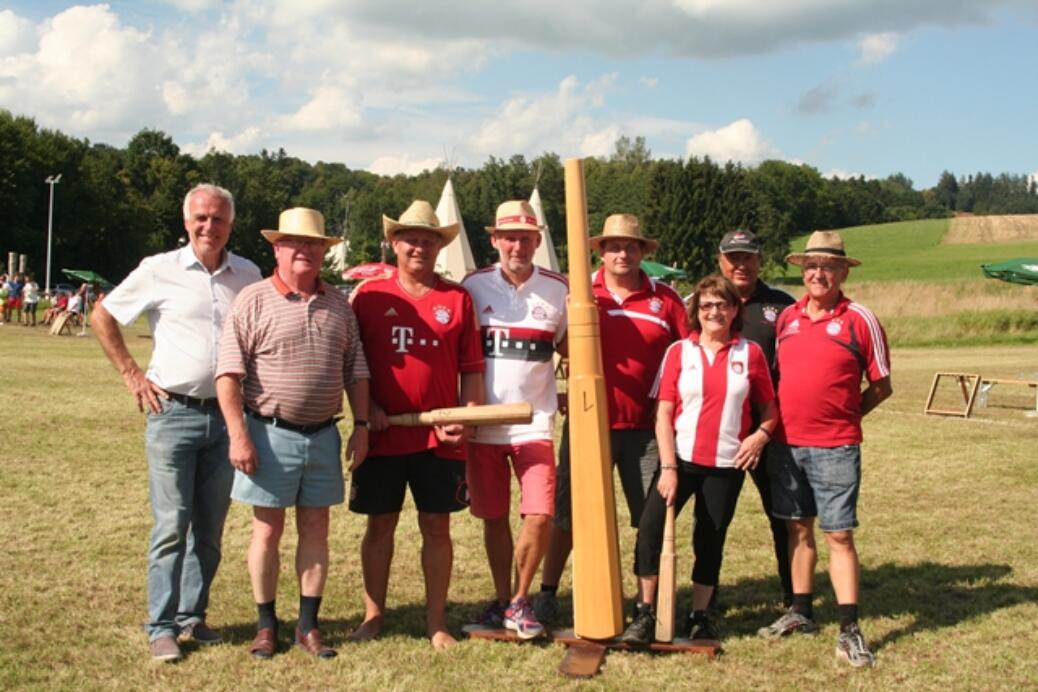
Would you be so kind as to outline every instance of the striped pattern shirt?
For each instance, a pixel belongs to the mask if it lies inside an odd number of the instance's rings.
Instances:
[[[345,296],[322,282],[321,289],[307,300],[290,290],[274,272],[274,276],[245,288],[235,301],[224,327],[216,376],[235,375],[242,378],[245,407],[261,414],[304,425],[326,421],[341,411],[344,386],[370,377],[355,316]]]

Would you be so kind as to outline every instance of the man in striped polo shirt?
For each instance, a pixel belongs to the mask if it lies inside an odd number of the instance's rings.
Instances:
[[[294,643],[318,658],[333,658],[337,653],[323,642],[316,619],[327,575],[329,507],[344,501],[340,438],[336,426],[345,390],[355,420],[346,453],[358,465],[367,455],[369,376],[355,317],[344,295],[318,278],[325,250],[341,240],[325,236],[323,215],[313,209],[297,208],[281,212],[278,230],[261,231],[273,247],[277,265],[271,277],[244,290],[235,302],[224,329],[217,372],[217,392],[230,437],[230,462],[236,468],[232,498],[253,506],[253,532],[247,560],[258,613],[257,634],[249,650],[255,658],[271,658],[277,647],[278,622],[275,609],[280,547],[286,507],[295,506],[298,543],[295,562],[300,591],[299,619]]]
[[[534,420],[529,424],[480,426],[471,445],[467,473],[473,515],[484,520],[484,540],[496,597],[483,612],[480,624],[514,630],[521,639],[532,639],[545,633],[528,600],[528,592],[548,544],[555,499],[554,419],[558,401],[553,356],[557,350],[565,356],[568,284],[564,276],[533,265],[534,252],[542,240],[534,209],[525,201],[510,201],[499,205],[494,225],[487,228],[500,262],[469,274],[462,282],[475,302],[487,365],[485,384],[487,404],[530,402],[534,408]],[[514,546],[509,520],[510,473],[513,468],[520,485],[522,526]],[[511,585],[513,550],[516,574],[515,585]]]
[[[768,472],[772,481],[773,515],[788,522],[793,599],[790,610],[758,634],[772,640],[796,632],[813,635],[817,630],[812,611],[812,580],[817,557],[814,534],[816,516],[830,551],[829,572],[839,609],[840,630],[835,654],[857,668],[875,663],[857,624],[860,568],[852,531],[858,525],[856,510],[861,474],[860,444],[862,440],[861,419],[892,394],[889,352],[885,332],[871,310],[845,297],[841,289],[852,267],[861,263],[846,254],[842,238],[837,232],[819,231],[810,235],[805,252],[789,254],[786,261],[800,266],[807,295],[783,311],[776,324],[777,342],[778,397],[781,423],[769,451]]]

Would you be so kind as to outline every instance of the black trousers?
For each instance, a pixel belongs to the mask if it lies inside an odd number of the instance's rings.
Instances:
[[[767,471],[767,452],[766,448],[756,468],[750,472],[753,481],[759,493],[763,510],[769,519],[777,568],[783,591],[784,599],[787,605],[791,604],[793,591],[792,585],[788,547],[788,533],[785,520],[772,517],[773,504],[771,483]]]
[[[681,460],[679,464],[675,510],[678,515],[689,499],[695,495],[693,542],[694,564],[691,581],[702,585],[717,586],[727,531],[733,517],[745,475],[744,471],[733,469],[720,469],[695,465]],[[639,576],[653,576],[658,574],[667,504],[658,491],[654,482],[640,521],[635,552],[635,574]]]

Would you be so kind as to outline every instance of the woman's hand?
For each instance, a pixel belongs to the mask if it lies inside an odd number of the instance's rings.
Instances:
[[[672,468],[661,469],[660,475],[657,484],[657,490],[664,499],[667,506],[673,505],[675,500],[678,483],[678,473],[676,467]]]
[[[745,438],[742,442],[734,460],[735,468],[742,470],[751,470],[756,468],[759,462],[765,446],[770,439],[766,432],[758,430]]]

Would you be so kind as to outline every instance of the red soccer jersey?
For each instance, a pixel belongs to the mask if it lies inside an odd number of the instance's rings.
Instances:
[[[869,309],[842,296],[833,310],[813,322],[806,313],[806,296],[782,312],[776,324],[777,344],[776,362],[779,375],[778,397],[781,423],[777,432],[778,439],[791,445],[828,448],[861,443],[861,385],[863,373],[870,382],[890,376],[890,358],[885,332],[876,317]]]
[[[371,375],[371,396],[389,414],[426,411],[434,408],[458,406],[459,374],[483,372],[485,365],[471,296],[458,284],[439,278],[433,288],[417,300],[400,287],[395,271],[386,277],[368,280],[359,285],[353,293],[352,304],[358,321]],[[431,427],[392,427],[388,431],[371,433],[370,454],[375,456],[408,454],[435,448],[440,457],[465,459],[464,447],[439,446]]]
[[[605,287],[602,270],[598,270],[593,277],[592,287],[599,317],[604,375],[608,396],[609,423],[611,429],[652,429],[654,424],[650,392],[665,351],[670,344],[689,335],[686,313],[681,296],[667,285],[650,278],[641,271],[641,289],[621,301]]]
[[[690,337],[670,346],[665,355],[659,374],[657,400],[675,402],[673,423],[677,456],[698,465],[710,467],[732,468],[741,442],[747,435],[752,424],[751,403],[764,404],[775,399],[769,368],[763,352],[758,345],[738,335],[715,354],[699,346],[699,333],[693,333]]]

